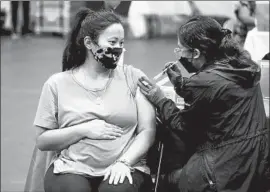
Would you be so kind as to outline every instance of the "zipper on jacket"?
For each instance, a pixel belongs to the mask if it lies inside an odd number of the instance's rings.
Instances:
[[[210,179],[211,173],[211,171],[207,162],[207,160],[204,154],[202,154],[203,161],[203,165],[205,170],[205,174],[204,176],[206,180],[207,180],[209,185],[210,185],[210,188],[214,191],[216,191],[215,184],[211,178]]]

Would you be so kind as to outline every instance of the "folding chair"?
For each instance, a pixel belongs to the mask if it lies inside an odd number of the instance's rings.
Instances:
[[[158,160],[157,170],[155,179],[154,180],[154,192],[158,192],[158,191],[160,184],[161,171],[162,159],[163,159],[164,145],[161,140],[158,140],[158,147],[157,149],[159,153]],[[163,125],[160,119],[157,116],[156,120],[157,118],[157,125],[158,123],[157,127],[160,128],[159,126],[163,126]]]
[[[148,153],[147,159],[147,163],[150,168],[151,172],[152,183],[153,185],[151,187],[151,192],[162,192],[158,189],[162,188],[160,186],[162,182],[161,168],[162,164],[163,155],[164,149],[164,145],[161,140],[160,135],[160,131],[163,125],[160,119],[157,116],[156,121],[157,127],[156,138],[155,142],[151,148],[150,149]]]
[[[148,154],[147,163],[150,168],[152,180],[153,184],[151,192],[167,192],[168,188],[166,180],[166,174],[167,174],[176,169],[181,169],[186,163],[190,157],[193,152],[193,147],[188,145],[189,135],[184,134],[180,129],[180,131],[171,129],[168,125],[164,124],[160,119],[158,114],[156,120],[156,139],[154,145],[150,149]]]

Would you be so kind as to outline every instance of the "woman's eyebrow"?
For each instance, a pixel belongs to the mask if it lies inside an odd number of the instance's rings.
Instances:
[[[107,38],[108,40],[112,40],[119,39],[117,37],[113,36]]]
[[[109,40],[120,40],[120,41],[124,40],[124,37],[122,38],[117,37],[113,36],[106,38]]]

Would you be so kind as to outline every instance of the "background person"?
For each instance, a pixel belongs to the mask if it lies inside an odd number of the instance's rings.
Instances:
[[[32,32],[29,28],[30,16],[30,1],[21,1],[23,2],[17,1],[11,1],[12,20],[12,39],[17,39],[19,36],[17,27],[18,21],[18,13],[19,3],[23,4],[22,5],[23,15],[23,23],[21,27],[21,35],[23,36]]]
[[[232,19],[228,21],[224,24],[224,28],[229,28],[233,33],[233,37],[243,46],[245,42],[245,41],[248,31],[252,30],[256,25],[255,24],[256,5],[256,1],[239,1],[235,3],[234,12],[236,17],[236,21],[235,19]]]

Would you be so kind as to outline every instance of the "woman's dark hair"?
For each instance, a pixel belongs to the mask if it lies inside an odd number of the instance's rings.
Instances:
[[[87,57],[87,52],[86,48],[84,44],[84,37],[89,36],[94,43],[97,43],[99,36],[106,28],[115,23],[119,23],[122,24],[120,17],[111,11],[103,10],[97,11],[95,12],[87,8],[81,8],[75,16],[75,19],[70,32],[66,46],[63,53],[62,62],[62,70],[65,71],[77,67],[81,66],[85,61]]]
[[[210,17],[204,16],[197,16],[190,19],[183,25],[179,28],[178,33],[178,37],[181,43],[186,47],[193,49],[198,48],[205,57],[207,62],[211,63],[224,60],[230,64],[236,67],[236,66],[246,62],[244,61],[250,60],[250,56],[248,52],[244,50],[238,42],[234,40],[231,34],[231,31],[227,29],[223,29],[219,23],[215,20]]]

